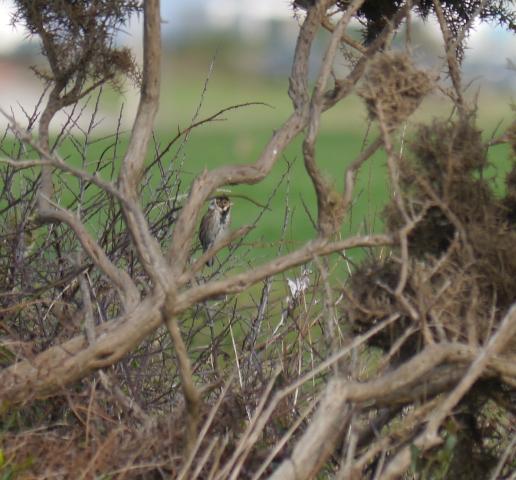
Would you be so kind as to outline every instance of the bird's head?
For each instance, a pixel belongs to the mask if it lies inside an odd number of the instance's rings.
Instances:
[[[213,198],[210,203],[210,209],[215,209],[219,211],[223,214],[224,214],[228,213],[232,205],[231,201],[230,200],[227,196],[216,196],[218,197]]]

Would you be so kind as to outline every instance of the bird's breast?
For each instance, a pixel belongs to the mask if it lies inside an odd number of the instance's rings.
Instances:
[[[225,211],[221,212],[220,218],[221,224],[223,224],[225,226],[230,223],[229,222],[230,218],[230,214],[229,210],[227,211]]]

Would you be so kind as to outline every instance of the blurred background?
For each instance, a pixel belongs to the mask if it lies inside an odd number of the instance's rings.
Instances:
[[[192,177],[204,169],[227,163],[248,163],[255,160],[271,134],[291,112],[291,104],[287,94],[289,72],[300,22],[287,0],[189,0],[162,1],[163,65],[161,105],[156,130],[156,148],[161,148],[180,130],[229,106],[260,101],[267,105],[251,105],[227,111],[218,121],[203,124],[172,149],[169,155],[170,166],[181,170],[182,191],[186,194]],[[281,237],[288,249],[314,236],[315,231],[307,212],[315,219],[315,197],[310,183],[304,172],[299,140],[287,150],[271,176],[257,186],[231,188],[231,194],[244,195],[270,207],[260,220],[259,228],[250,236],[248,246],[257,255],[268,256]],[[496,25],[483,24],[476,26],[469,39],[464,62],[464,79],[469,98],[478,95],[479,125],[488,136],[510,122],[515,114],[510,107],[516,88],[516,74],[507,67],[510,61],[516,63],[516,38]],[[29,38],[21,25],[11,25],[12,1],[0,1],[0,106],[14,115],[22,124],[26,121],[23,112],[32,112],[43,90],[41,83],[31,71],[30,65],[45,65],[37,39]],[[369,128],[365,109],[357,97],[353,94],[324,116],[317,153],[320,164],[341,191],[344,168],[373,136],[375,127]],[[356,203],[342,235],[381,229],[380,213],[388,194],[383,157],[379,153],[366,167],[359,177]],[[99,138],[113,132],[120,117],[123,131],[129,131],[138,100],[137,89],[127,80],[120,92],[105,87],[100,104],[100,121],[95,131]],[[414,23],[413,37],[416,43],[412,53],[421,66],[441,73],[444,67],[439,28],[433,19]],[[427,100],[403,134],[409,134],[413,124],[451,113],[451,107],[444,96],[436,94]],[[133,17],[124,32],[118,33],[118,43],[132,47],[137,58],[141,60],[141,18]],[[250,222],[261,213],[258,207],[244,199],[235,199],[234,226]],[[507,169],[507,150],[502,146],[492,149],[493,176],[496,182]],[[315,73],[329,36],[322,32],[316,41],[312,57],[311,71]],[[95,102],[94,96],[87,100],[81,121],[87,124]],[[67,119],[65,113],[53,120],[52,127],[57,133]],[[346,74],[346,65],[343,57],[334,66],[339,73]],[[403,48],[403,32],[394,40]],[[5,131],[6,121],[1,117],[0,126]],[[285,217],[289,220],[287,229],[283,228]]]

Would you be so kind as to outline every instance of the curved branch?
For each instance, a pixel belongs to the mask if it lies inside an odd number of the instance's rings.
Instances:
[[[116,319],[97,328],[95,334],[96,342],[92,345],[88,345],[83,335],[77,336],[61,345],[52,347],[40,354],[30,361],[21,361],[0,371],[0,398],[12,402],[24,402],[30,399],[58,393],[62,387],[87,375],[96,369],[112,365],[134,348],[147,336],[157,329],[163,322],[162,310],[165,302],[165,295],[159,291],[141,302],[131,311]],[[317,241],[308,244],[300,250],[273,260],[251,271],[195,287],[177,295],[169,304],[167,310],[167,317],[177,316],[191,306],[220,293],[232,293],[241,291],[271,275],[305,262],[315,255],[321,256],[347,248],[390,244],[394,243],[394,237],[387,235],[355,237],[337,242]],[[185,274],[177,282],[187,282],[189,277]]]
[[[390,22],[386,25],[382,31],[369,46],[347,77],[341,80],[336,80],[334,89],[325,94],[324,111],[328,110],[345,97],[350,94],[356,84],[363,75],[370,60],[376,53],[382,49],[390,33],[400,25],[403,20],[409,13],[411,8],[418,5],[419,1],[407,1],[404,6],[399,9]]]
[[[139,304],[136,308],[119,318],[97,328],[95,332],[96,342],[90,346],[84,335],[79,335],[60,345],[47,349],[30,361],[24,360],[0,371],[0,396],[2,402],[19,403],[54,395],[60,391],[67,385],[82,378],[97,369],[112,365],[140,343],[143,339],[163,323],[160,308],[164,298],[151,296]]]
[[[132,201],[133,208],[129,208],[122,202],[122,207],[125,219],[140,260],[145,270],[153,281],[155,286],[163,288],[170,282],[172,277],[167,266],[158,243],[151,234],[145,217],[137,202],[138,195],[137,190],[143,172],[147,150],[159,105],[161,61],[160,0],[146,0],[144,4],[144,54],[143,77],[138,110],[133,125],[127,151],[123,160],[119,180],[120,190],[127,199]]]
[[[297,40],[289,83],[289,95],[292,101],[295,110],[304,110],[308,105],[309,96],[308,91],[308,80],[309,58],[312,44],[327,9],[334,1],[325,0],[317,3],[312,7],[308,9],[306,17],[301,27]]]
[[[255,163],[250,165],[236,165],[219,167],[209,172],[205,171],[198,176],[192,184],[188,199],[182,209],[175,226],[172,241],[167,254],[168,261],[176,276],[182,275],[189,253],[190,245],[197,226],[197,218],[203,203],[210,194],[217,188],[223,185],[242,184],[253,184],[257,183],[267,176],[278,159],[281,153],[305,126],[307,116],[302,112],[294,112],[281,127],[272,136],[261,155]]]
[[[330,381],[323,399],[309,427],[297,443],[290,458],[284,461],[271,477],[271,480],[299,480],[311,478],[326,461],[333,451],[342,431],[347,425],[340,423],[337,428],[334,422],[328,422],[327,419],[345,419],[344,412],[348,411],[351,403],[379,402],[380,405],[388,397],[394,398],[398,392],[420,385],[425,380],[424,376],[437,366],[447,361],[460,361],[463,365],[483,355],[465,345],[444,343],[431,345],[395,370],[376,379],[363,383],[336,378]],[[513,334],[516,327],[516,306],[508,315],[511,319],[511,327],[500,328],[499,332]],[[486,362],[482,369],[475,373],[485,373],[488,366],[492,366],[491,358],[486,358]],[[410,451],[403,452],[403,461],[410,460]],[[398,474],[403,470],[397,469]]]
[[[482,376],[489,366],[492,356],[501,353],[516,335],[516,302],[502,320],[499,329],[490,339],[486,346],[479,350],[466,373],[461,380],[445,399],[440,406],[430,413],[426,427],[422,433],[418,435],[412,444],[423,451],[440,444],[443,440],[438,433],[439,428],[451,411],[471,388],[476,381]],[[411,459],[411,451],[410,446],[406,446],[389,462],[381,478],[388,480],[393,480],[399,477],[409,467]]]
[[[113,283],[121,298],[126,311],[136,306],[140,299],[140,294],[130,276],[124,271],[116,267],[111,261],[104,251],[89,233],[81,221],[68,211],[60,208],[50,202],[49,205],[54,205],[55,208],[49,208],[42,211],[47,219],[64,223],[68,225],[74,232],[88,256],[92,261]]]
[[[303,247],[289,254],[279,257],[253,269],[221,280],[211,281],[207,283],[193,288],[177,296],[176,310],[184,310],[188,306],[222,294],[238,293],[243,291],[252,285],[272,275],[285,271],[290,268],[306,263],[316,256],[324,256],[342,250],[360,247],[368,247],[384,245],[394,245],[396,236],[386,235],[374,235],[358,236],[333,242],[323,239],[318,239],[308,243]],[[187,274],[180,276],[180,283],[186,281],[191,277]]]
[[[267,176],[277,161],[281,153],[300,132],[306,127],[308,119],[308,61],[312,44],[327,8],[333,4],[335,0],[321,0],[309,9],[298,36],[291,75],[289,81],[289,95],[293,102],[295,110],[291,115],[274,134],[255,163],[251,165],[238,165],[221,167],[209,172],[205,171],[194,180],[190,190],[189,196],[176,223],[172,240],[167,256],[169,262],[176,276],[182,274],[189,255],[189,247],[197,225],[197,217],[203,203],[214,190],[222,185],[243,184],[253,184],[257,183]]]
[[[323,95],[333,67],[334,60],[344,32],[353,16],[365,0],[354,0],[348,7],[338,22],[332,34],[331,39],[327,48],[311,99],[307,133],[303,145],[303,152],[305,167],[312,181],[316,194],[318,209],[318,230],[320,235],[326,237],[338,231],[340,227],[346,211],[343,198],[336,192],[331,184],[326,180],[316,164],[315,155],[315,145],[319,131],[321,114],[324,106]],[[321,20],[325,13],[322,11]]]

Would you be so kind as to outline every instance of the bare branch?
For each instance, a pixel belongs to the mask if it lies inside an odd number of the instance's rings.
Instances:
[[[254,184],[266,177],[276,162],[283,150],[304,127],[304,118],[302,114],[294,113],[289,118],[274,134],[255,164],[247,165],[223,166],[209,172],[204,172],[194,180],[187,201],[183,207],[175,225],[174,233],[167,257],[170,264],[176,275],[182,275],[189,254],[190,246],[197,224],[197,219],[202,205],[208,196],[218,187],[228,184]]]
[[[356,175],[361,166],[382,146],[383,142],[382,137],[377,137],[368,147],[363,150],[360,154],[346,169],[345,176],[344,203],[343,207],[346,211],[351,204],[353,197],[353,193]]]
[[[297,40],[292,69],[289,81],[289,95],[296,111],[301,111],[307,108],[309,99],[308,88],[308,62],[312,44],[326,10],[333,2],[330,0],[315,1],[313,6],[308,9],[307,15],[301,27]]]
[[[183,340],[177,320],[173,312],[174,308],[173,301],[173,297],[169,295],[166,300],[163,309],[163,315],[166,326],[173,341],[179,366],[182,387],[186,403],[188,419],[187,421],[186,450],[187,454],[193,451],[195,447],[200,419],[200,413],[201,397],[199,392],[195,385],[192,374],[191,364],[185,344]]]
[[[433,0],[434,5],[437,18],[440,26],[444,41],[444,45],[446,52],[446,57],[449,71],[456,97],[455,98],[455,102],[461,116],[465,114],[465,108],[464,99],[462,94],[461,77],[460,70],[457,58],[457,54],[456,50],[457,46],[457,42],[453,40],[452,35],[446,23],[441,4],[439,0]]]
[[[413,442],[416,447],[424,451],[441,443],[442,439],[438,434],[438,430],[442,423],[461,399],[470,389],[475,382],[485,371],[492,356],[503,351],[506,346],[516,334],[516,304],[514,304],[504,318],[498,330],[491,338],[486,346],[479,352],[464,376],[439,407],[430,413],[425,429]],[[411,459],[410,447],[406,446],[389,462],[381,477],[387,480],[393,480],[408,469]]]
[[[15,119],[0,108],[0,112],[9,120],[11,129],[25,144],[29,145],[37,151],[42,160],[30,160],[24,161],[9,159],[0,159],[0,162],[8,164],[18,169],[22,169],[31,168],[37,166],[51,166],[80,178],[97,186],[122,202],[126,202],[127,198],[123,196],[113,183],[107,181],[96,175],[92,175],[81,169],[69,165],[60,157],[55,152],[51,152],[38,142],[34,141],[29,132],[24,130],[16,121]]]
[[[130,276],[125,272],[117,268],[110,260],[104,251],[93,238],[79,219],[69,212],[50,202],[49,205],[54,206],[46,213],[46,217],[55,221],[65,223],[73,230],[84,249],[86,253],[100,270],[111,280],[117,289],[123,301],[125,308],[129,309],[134,307],[140,299],[140,295]]]
[[[178,295],[176,308],[183,309],[183,302],[191,304],[196,303],[202,300],[223,294],[236,293],[243,291],[250,286],[270,276],[296,266],[304,264],[315,256],[324,256],[334,252],[352,248],[368,246],[391,245],[395,242],[394,236],[388,235],[370,235],[372,236],[355,237],[333,242],[322,239],[311,241],[303,247],[289,254],[277,258],[257,267],[251,271],[234,275],[225,279],[211,281],[200,286],[194,287],[187,291]]]
[[[161,56],[160,13],[159,0],[149,0],[144,3],[144,56],[143,77],[138,110],[134,121],[130,139],[122,165],[119,180],[119,186],[122,193],[133,202],[133,208],[129,209],[123,204],[124,216],[140,259],[146,271],[152,279],[156,288],[163,288],[171,283],[172,278],[165,262],[158,243],[150,232],[145,218],[137,203],[137,190],[143,170],[148,146],[159,105],[160,73]]]
[[[376,52],[381,50],[391,32],[399,26],[412,7],[417,5],[419,1],[407,2],[407,3],[397,11],[390,23],[382,31],[368,47],[365,53],[358,61],[346,78],[336,80],[334,89],[325,94],[325,102],[323,111],[327,110],[351,93],[354,87],[363,75],[369,62]]]
[[[332,34],[316,83],[310,104],[309,120],[307,133],[303,145],[305,167],[312,181],[316,192],[318,208],[318,228],[320,236],[327,237],[337,232],[341,225],[345,212],[343,199],[325,179],[315,163],[315,144],[319,130],[320,118],[324,106],[323,95],[333,67],[335,56],[343,34],[353,16],[363,3],[363,0],[354,0],[349,6],[338,22]],[[325,12],[320,12],[322,17]]]
[[[471,350],[460,344],[433,344],[396,369],[376,379],[364,383],[352,382],[339,378],[332,379],[326,389],[325,395],[310,426],[297,443],[290,458],[284,461],[271,477],[271,480],[308,479],[313,477],[332,452],[338,439],[346,424],[350,409],[350,403],[359,403],[371,401],[381,401],[386,397],[390,397],[407,388],[411,388],[420,379],[434,368],[447,360],[461,358],[464,362],[471,358]],[[403,464],[395,470],[396,474],[385,478],[395,478],[408,467],[410,460],[410,451],[407,447],[403,452]],[[515,328],[516,308],[513,308],[508,316],[512,320],[506,323],[503,334],[510,333]]]
[[[63,387],[97,369],[111,365],[119,360],[162,324],[162,310],[165,298],[160,292],[143,300],[131,311],[119,318],[99,327],[96,332],[97,340],[94,345],[87,346],[82,336],[73,338],[62,345],[50,348],[37,356],[31,363],[21,362],[0,371],[0,396],[12,402],[24,401],[29,393],[36,397],[55,394]],[[340,250],[358,247],[392,244],[394,240],[392,236],[387,235],[353,237],[336,242],[320,240],[310,243],[300,250],[275,259],[252,271],[235,275],[226,279],[209,282],[178,294],[169,305],[167,312],[168,318],[178,315],[189,307],[219,294],[239,292],[269,276],[305,262],[317,255],[322,256]]]

